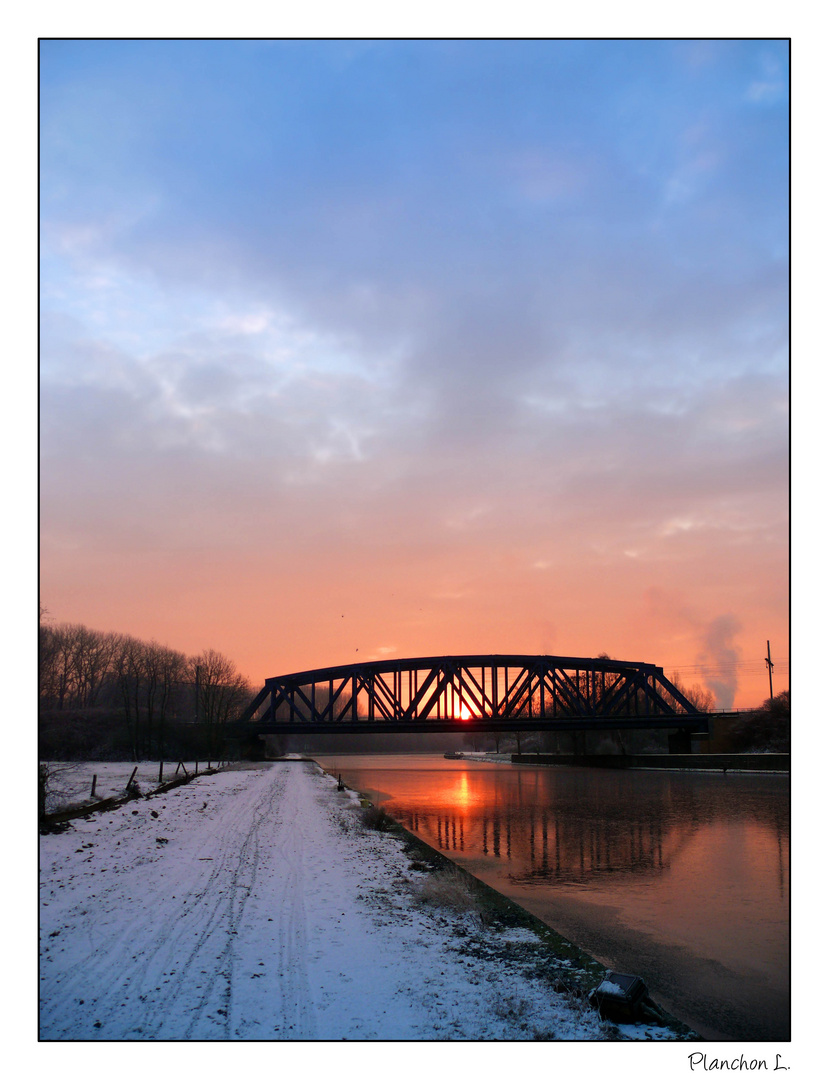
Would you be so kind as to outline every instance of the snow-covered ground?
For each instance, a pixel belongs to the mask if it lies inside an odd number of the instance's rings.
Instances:
[[[209,766],[216,766],[217,762],[158,762],[146,761],[135,764],[131,762],[52,762],[48,764],[50,776],[46,807],[48,813],[72,807],[82,807],[103,799],[118,798],[125,795],[127,786],[132,779],[142,793],[150,792],[161,783],[167,783],[186,774],[205,771]]]
[[[364,829],[354,793],[337,791],[335,780],[310,763],[285,762],[235,767],[71,823],[65,831],[41,836],[41,887],[40,1035],[42,1040],[600,1040],[621,1037],[578,1000],[552,992],[549,983],[529,977],[517,957],[532,944],[532,931],[484,925],[476,914],[420,902],[418,891],[430,873],[418,868],[398,836]],[[660,1036],[660,1029],[625,1028],[623,1037]]]

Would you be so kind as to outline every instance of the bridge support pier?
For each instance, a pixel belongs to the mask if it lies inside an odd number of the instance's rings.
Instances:
[[[690,730],[678,730],[677,732],[668,734],[668,752],[671,754],[690,754],[693,750]]]

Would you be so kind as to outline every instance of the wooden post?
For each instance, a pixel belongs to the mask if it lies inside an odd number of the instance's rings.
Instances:
[[[162,783],[163,775],[163,762],[160,762],[159,767],[159,772],[158,783],[160,784]]]
[[[198,776],[198,761],[196,761],[195,764],[194,771],[194,775]]]
[[[138,768],[138,766],[136,765],[131,775],[126,788],[129,788],[132,784]]]
[[[93,774],[90,796],[91,798],[95,797],[96,784],[97,780],[97,774]]]

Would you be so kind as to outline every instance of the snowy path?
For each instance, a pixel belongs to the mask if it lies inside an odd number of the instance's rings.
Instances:
[[[41,838],[41,1038],[48,1040],[257,1039],[463,1039],[552,1037],[598,1039],[603,1033],[593,1014],[578,1016],[565,1002],[502,966],[474,961],[457,949],[457,921],[413,902],[408,859],[396,838],[358,829],[352,801],[312,765],[278,763],[201,777],[184,787],[75,823],[70,831]]]

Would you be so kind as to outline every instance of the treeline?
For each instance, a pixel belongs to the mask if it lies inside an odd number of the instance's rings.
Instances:
[[[98,756],[113,757],[125,756],[137,760],[198,751],[216,756],[222,751],[222,725],[237,718],[254,694],[231,660],[211,648],[193,657],[164,645],[118,633],[97,631],[80,624],[53,624],[42,618],[39,633],[39,705],[41,758]]]

